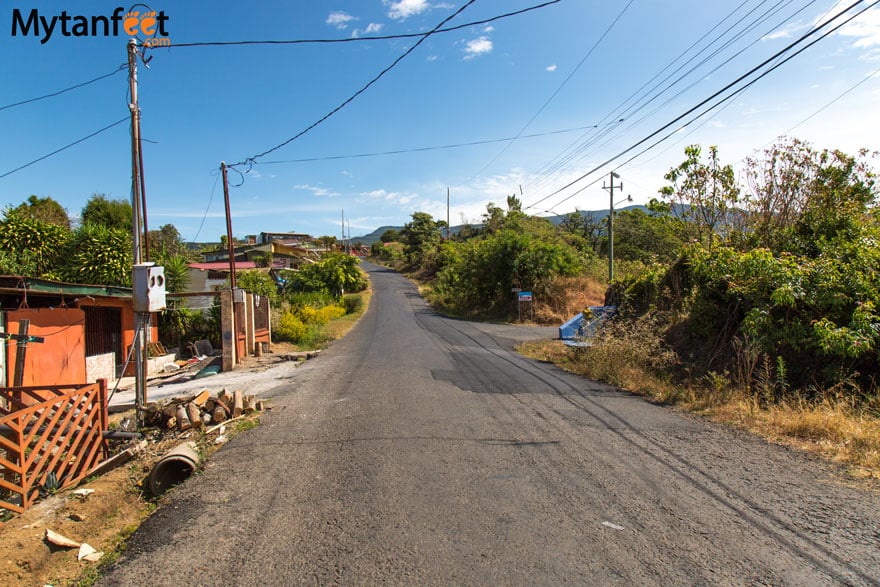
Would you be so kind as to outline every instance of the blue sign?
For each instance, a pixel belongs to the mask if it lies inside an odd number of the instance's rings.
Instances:
[[[532,292],[519,292],[518,294],[518,298],[519,302],[531,302],[532,300]]]

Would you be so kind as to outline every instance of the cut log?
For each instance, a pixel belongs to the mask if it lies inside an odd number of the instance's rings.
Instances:
[[[183,431],[190,429],[192,425],[187,413],[186,408],[182,405],[178,405],[177,412],[176,416],[178,424],[178,430]]]
[[[207,389],[202,390],[192,401],[196,406],[200,407],[204,406],[210,397],[210,391]]]
[[[218,403],[214,409],[212,416],[212,422],[216,423],[220,423],[227,419],[227,413],[222,403]]]
[[[194,402],[190,402],[187,406],[187,415],[193,427],[197,429],[201,428],[203,423],[202,422],[199,408]]]
[[[240,390],[236,390],[233,395],[233,410],[232,412],[233,418],[236,418],[242,414],[243,408],[243,395]]]
[[[255,410],[256,396],[254,395],[248,395],[244,397],[244,406],[243,410],[245,414],[250,414]]]

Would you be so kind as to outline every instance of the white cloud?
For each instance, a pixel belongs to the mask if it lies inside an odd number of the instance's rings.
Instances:
[[[845,37],[854,38],[853,48],[871,48],[880,45],[880,10],[874,8],[863,13],[840,30],[838,34]],[[824,16],[816,21],[816,25],[822,24],[848,7],[852,3],[845,0],[839,0]]]
[[[410,193],[410,194],[399,192],[390,192],[383,189],[379,189],[368,192],[363,192],[361,195],[369,199],[376,200],[382,200],[391,204],[398,205],[407,205],[419,197],[419,195]]]
[[[339,29],[346,29],[350,21],[356,20],[356,18],[342,11],[334,11],[329,14],[325,22],[326,24],[337,27]]]
[[[768,41],[780,39],[785,39],[793,37],[797,33],[806,30],[807,25],[801,22],[794,22],[783,26],[769,33],[762,38],[763,41]]]
[[[489,25],[488,25],[484,28],[484,32],[486,33],[490,33],[494,31],[495,30],[493,26]]]
[[[368,35],[378,33],[383,29],[384,25],[377,23],[370,23],[366,29],[353,29],[351,37],[356,38],[364,34]]]
[[[465,59],[468,60],[480,55],[490,53],[493,49],[493,43],[488,37],[482,36],[468,42],[465,48]]]
[[[429,62],[433,62],[438,60],[438,56],[436,55],[430,55],[427,57],[427,61]]]
[[[555,72],[557,69],[557,65],[555,64],[551,64],[544,69],[549,72]]]
[[[421,13],[429,9],[430,6],[427,0],[399,0],[395,1],[383,0],[383,4],[388,7],[388,17],[395,20],[401,20]]]
[[[294,186],[293,185],[294,189],[308,191],[312,192],[312,195],[319,197],[330,197],[339,196],[340,194],[334,191],[321,187],[317,186],[313,186],[306,184],[299,184]]]

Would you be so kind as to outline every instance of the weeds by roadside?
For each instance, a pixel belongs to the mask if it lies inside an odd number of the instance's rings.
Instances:
[[[780,381],[769,359],[755,359],[755,379],[750,386],[742,386],[731,380],[728,374],[709,373],[697,378],[685,377],[684,381],[675,381],[671,374],[677,363],[675,354],[665,346],[654,323],[648,317],[632,322],[612,323],[590,348],[569,348],[559,341],[526,342],[518,347],[519,352],[532,358],[553,363],[570,372],[608,383],[644,396],[653,401],[670,404],[713,420],[748,430],[772,441],[802,449],[847,466],[852,476],[861,479],[880,479],[880,398],[862,398],[856,403],[852,394],[840,389],[833,389],[807,397],[789,389],[783,397],[776,395]]]

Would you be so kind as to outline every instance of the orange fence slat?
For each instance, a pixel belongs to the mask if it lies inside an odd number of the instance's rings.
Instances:
[[[95,384],[13,388],[0,389],[0,395],[9,402],[9,408],[19,408],[0,417],[0,487],[14,495],[0,498],[0,507],[19,512],[26,510],[38,498],[40,488],[52,472],[62,488],[79,482],[91,468],[106,456],[106,444],[102,437],[106,426],[106,382],[103,380]]]

